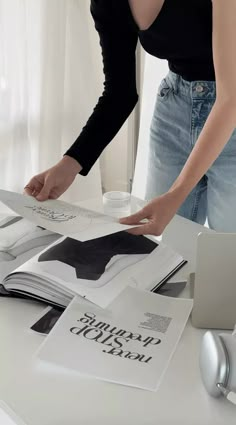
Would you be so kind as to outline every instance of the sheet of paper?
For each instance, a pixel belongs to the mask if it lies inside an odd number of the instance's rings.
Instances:
[[[164,372],[168,365],[180,338],[192,308],[192,300],[177,299],[163,296],[127,287],[111,305],[109,309],[103,310],[92,305],[82,305],[76,297],[60,318],[40,348],[37,357],[45,365],[52,365],[61,369],[91,376],[95,378],[154,391],[159,387]]]
[[[13,192],[0,190],[0,201],[13,210],[13,211],[37,225],[59,234],[70,237],[77,240],[84,241],[97,238],[103,236],[121,231],[136,226],[129,226],[120,224],[116,218],[77,206],[58,200],[48,200],[44,202],[39,202],[33,197],[27,196]]]

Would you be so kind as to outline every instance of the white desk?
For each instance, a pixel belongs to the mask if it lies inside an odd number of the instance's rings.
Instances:
[[[189,322],[180,341],[158,392],[154,393],[137,389],[107,383],[97,380],[51,372],[50,374],[40,373],[32,367],[32,357],[42,341],[44,337],[31,332],[29,328],[37,316],[44,307],[29,301],[0,299],[0,399],[4,399],[22,418],[29,425],[180,425],[236,425],[236,408],[224,399],[216,400],[208,396],[201,382],[198,365],[199,348],[203,331],[192,328]],[[184,277],[188,271],[194,270],[194,254],[197,232],[208,230],[181,218],[176,217],[168,227],[163,238],[185,255],[189,261],[189,265],[179,273],[179,277]]]

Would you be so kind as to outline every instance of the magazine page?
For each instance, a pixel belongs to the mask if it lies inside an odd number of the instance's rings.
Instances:
[[[164,372],[167,368],[184,328],[192,308],[192,300],[179,299],[167,297],[127,287],[113,303],[109,309],[103,310],[92,305],[80,304],[77,297],[71,302],[41,346],[37,354],[37,359],[46,364],[56,366],[61,369],[76,372],[96,378],[121,384],[155,391],[160,384]]]
[[[47,246],[59,239],[59,235],[29,222],[29,221],[19,216],[8,215],[1,214],[0,217],[0,282],[11,272],[34,256]]]
[[[34,197],[24,195],[8,191],[0,190],[0,201],[21,216],[36,224],[56,233],[73,238],[77,240],[84,241],[96,238],[138,226],[128,226],[119,223],[117,218],[93,211],[58,200],[49,200],[42,202],[37,201]]]
[[[35,293],[37,288],[43,291],[52,291],[53,286],[68,295],[71,300],[74,295],[79,295],[101,307],[104,308],[128,285],[141,289],[151,290],[184,261],[181,256],[171,249],[163,244],[158,244],[150,239],[143,236],[135,236],[123,231],[90,241],[82,242],[69,238],[62,238],[18,269],[8,277],[4,284],[6,289],[20,288],[25,291],[27,283],[33,288]],[[26,279],[26,274],[30,274],[30,278]],[[19,273],[23,273],[22,279]]]

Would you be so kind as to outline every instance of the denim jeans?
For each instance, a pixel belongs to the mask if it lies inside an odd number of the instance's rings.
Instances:
[[[167,192],[180,173],[196,142],[215,101],[216,95],[215,81],[200,81],[188,82],[178,75],[170,71],[159,86],[155,108],[151,126],[147,185],[146,190],[146,199],[151,199]],[[223,232],[236,232],[236,129],[219,156],[186,199],[177,214],[204,225],[207,217],[210,228]]]

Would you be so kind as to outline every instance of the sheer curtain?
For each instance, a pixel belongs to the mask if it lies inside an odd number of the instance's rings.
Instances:
[[[0,188],[22,192],[24,186],[33,175],[55,164],[78,135],[90,114],[102,90],[103,79],[99,44],[89,10],[90,1],[66,0],[0,0]],[[79,176],[63,198],[74,202],[101,195],[101,184],[99,163],[97,163],[87,178]]]

